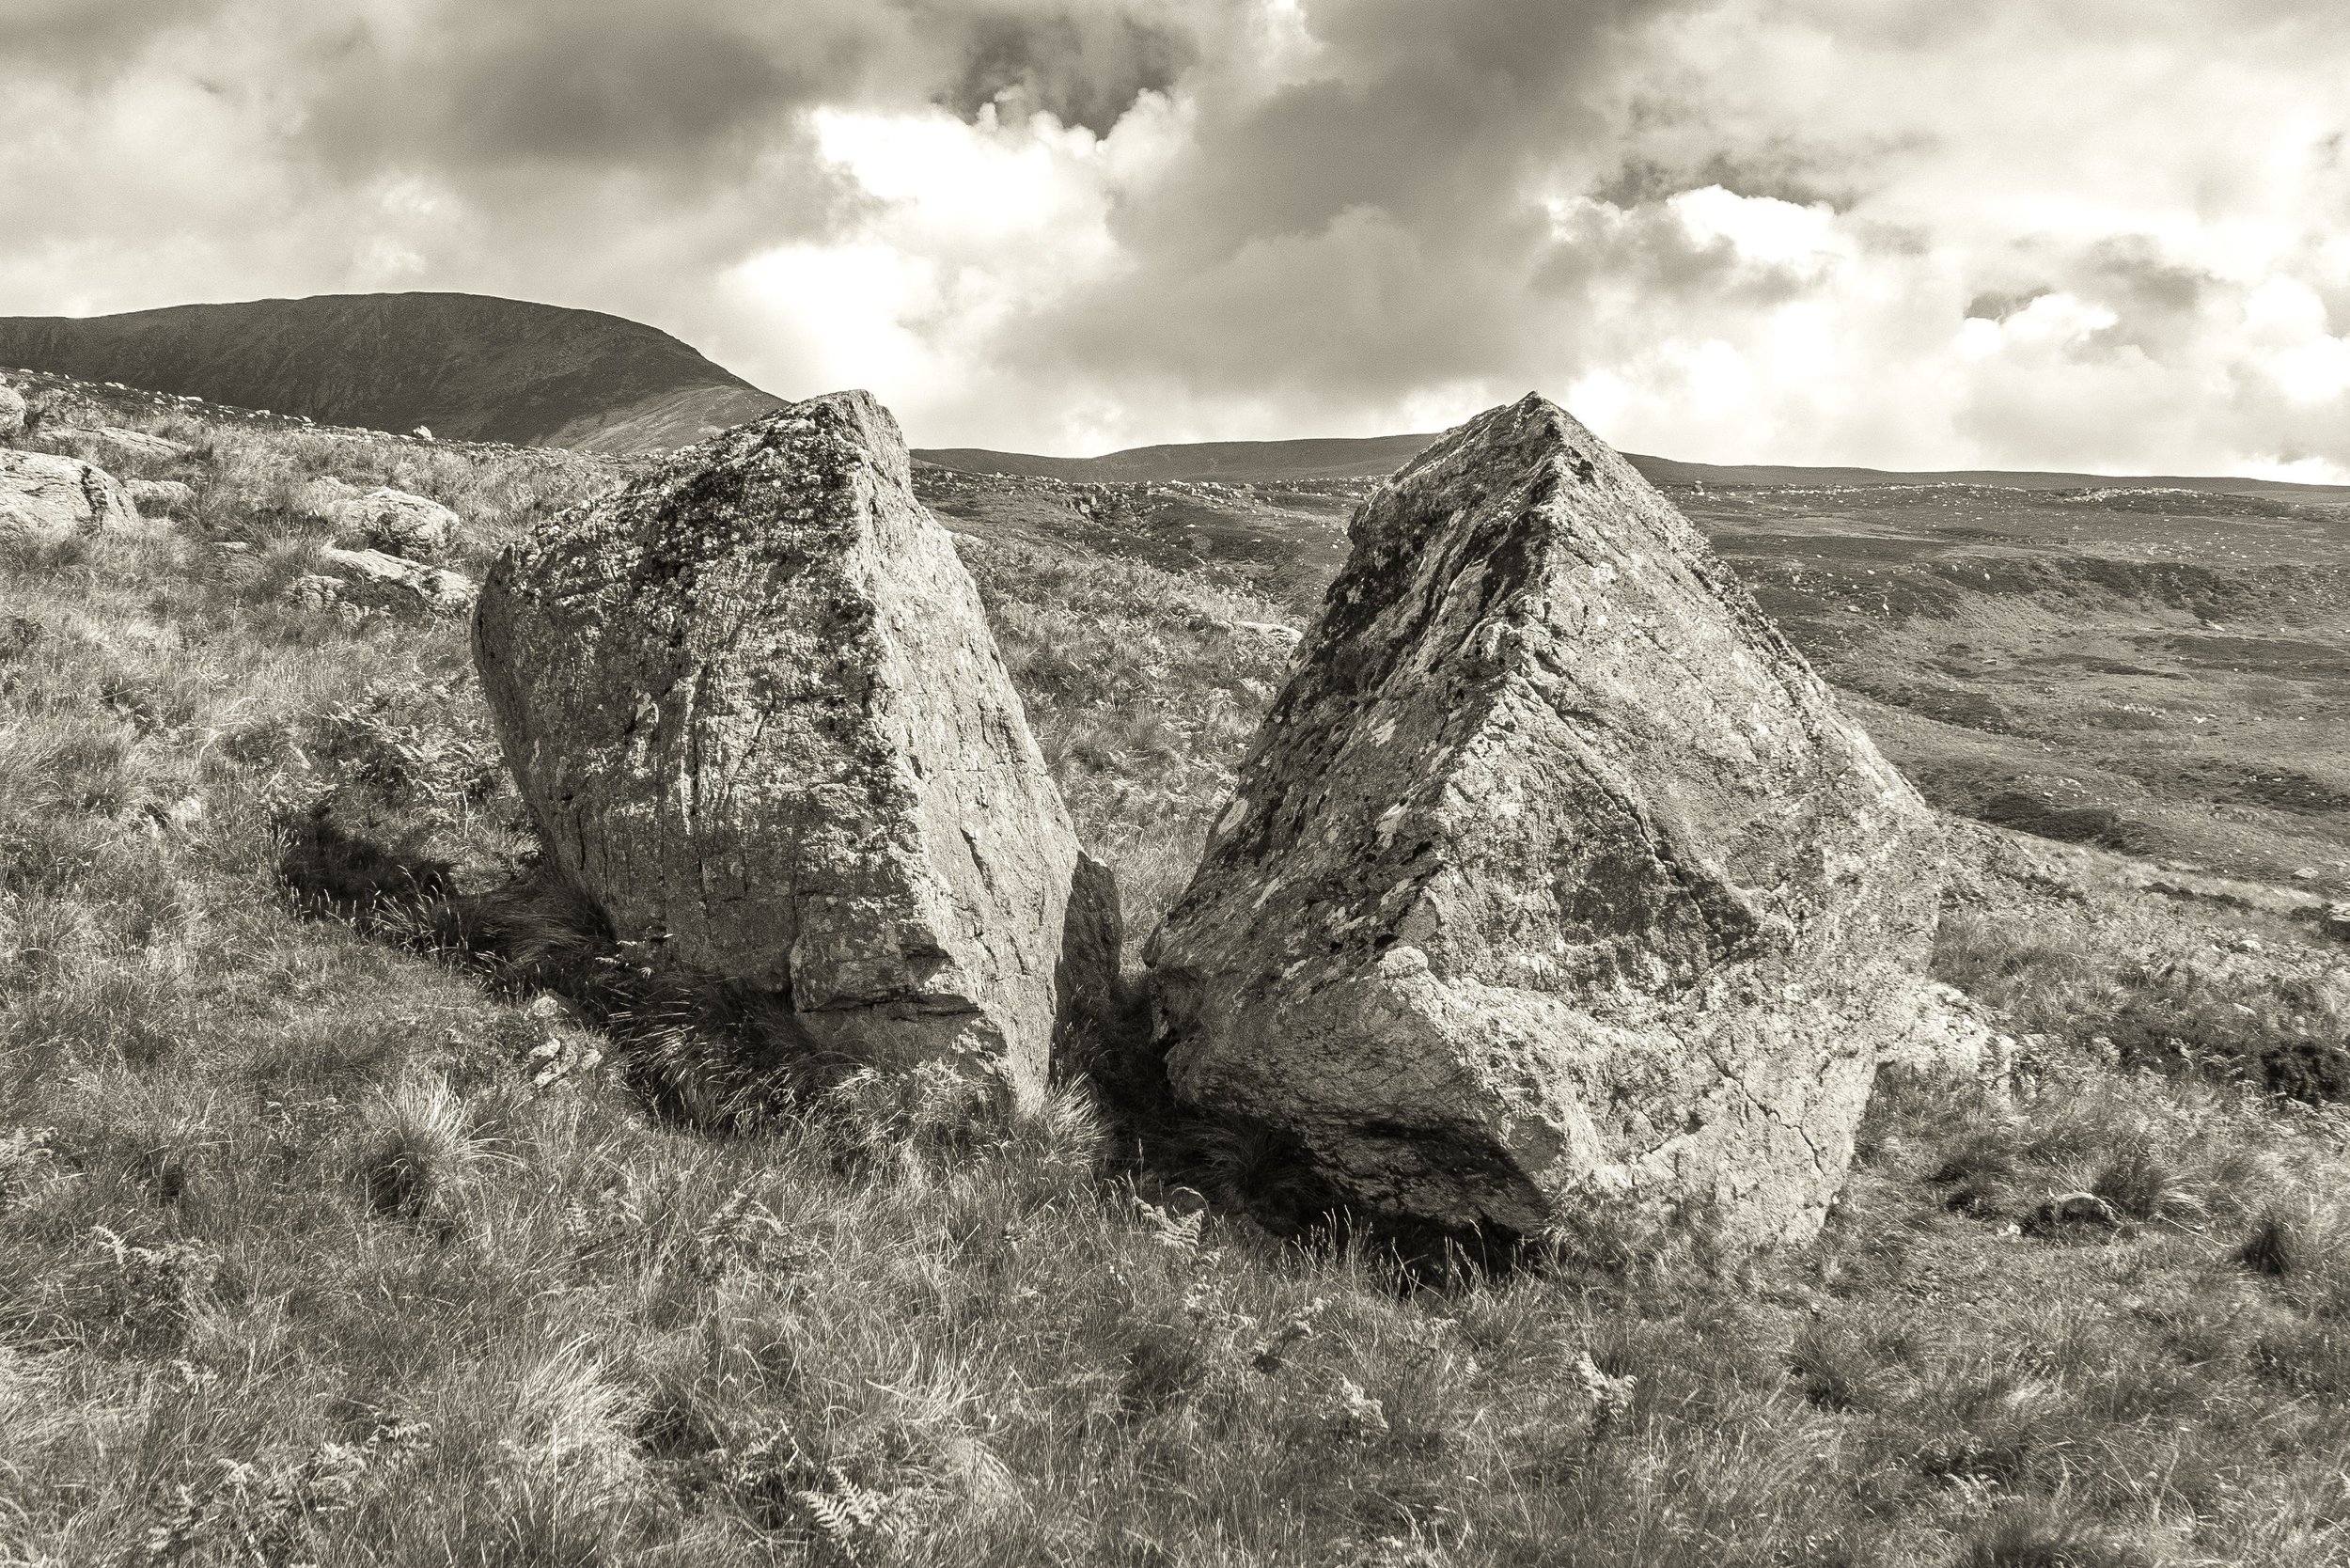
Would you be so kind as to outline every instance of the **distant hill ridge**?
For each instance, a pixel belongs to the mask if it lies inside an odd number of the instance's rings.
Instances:
[[[306,416],[326,423],[403,431],[423,424],[443,436],[620,453],[683,445],[781,404],[666,332],[611,314],[473,294],[416,292],[335,295],[178,306],[91,318],[0,317],[0,363]]]
[[[1395,436],[1150,446],[1086,459],[1038,456],[977,448],[916,449],[916,458],[960,471],[1055,478],[1070,482],[1120,483],[1212,480],[1240,483],[1386,477],[1439,437],[1433,432]],[[2305,500],[2350,499],[2350,488],[2230,477],[2117,477],[2076,473],[1985,470],[1915,472],[1862,468],[1704,464],[1628,453],[1628,460],[1654,484],[1788,487],[1884,487],[1958,484],[2017,489],[2168,488],[2232,494],[2279,494]]]
[[[403,432],[422,424],[443,437],[626,454],[688,444],[783,404],[666,332],[606,313],[457,291],[343,294],[175,306],[99,317],[0,317],[0,363],[338,424]],[[1218,481],[1257,483],[1386,477],[1437,438],[1434,432],[1393,436],[1154,445],[1083,459],[963,447],[916,449],[915,457],[951,469],[1088,482]],[[1628,453],[1653,483],[1849,488],[1958,484],[2023,489],[2172,488],[2219,494],[2283,495],[2304,500],[2350,500],[2350,488],[2232,478],[2119,477],[2050,472],[1952,471],[1910,473],[1860,468],[1700,464]]]

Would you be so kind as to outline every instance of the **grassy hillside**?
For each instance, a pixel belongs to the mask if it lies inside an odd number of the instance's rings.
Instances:
[[[2350,717],[2342,680],[2350,659],[2350,502],[2110,484],[2068,491],[1977,486],[1711,485],[1666,487],[1929,798],[1953,811],[2212,871],[2350,895]],[[933,508],[975,528],[995,525],[1073,541],[1179,572],[1218,572],[1253,585],[1302,624],[1344,557],[1344,522],[1369,481],[1073,483],[931,467],[917,481]]]
[[[779,402],[664,332],[602,313],[457,292],[341,295],[173,307],[91,318],[0,318],[0,364],[311,417],[321,422],[403,432],[422,424],[443,437],[621,453],[684,444],[770,409]]]
[[[598,1009],[633,983],[616,963],[562,977],[528,947],[555,928],[453,929],[531,871],[535,851],[491,745],[458,622],[412,611],[309,607],[287,592],[321,542],[290,503],[313,474],[404,486],[456,508],[470,572],[521,527],[620,477],[610,461],[205,419],[133,399],[46,385],[36,392],[192,445],[129,473],[190,482],[194,515],[0,559],[0,1562],[1347,1565],[2339,1563],[2350,1548],[2350,1296],[2342,1058],[2350,974],[2276,888],[2164,879],[2114,852],[1966,829],[1937,963],[2029,1030],[2014,1094],[1892,1081],[1877,1096],[1849,1193],[1817,1248],[1757,1262],[1580,1249],[1508,1278],[1406,1271],[1344,1237],[1277,1238],[1229,1201],[1259,1152],[1129,1118],[1078,1075],[1036,1121],[966,1126],[939,1086],[847,1083],[810,1104],[742,1092],[720,1028],[688,1012]],[[1324,493],[1113,494],[932,478],[1082,830],[1116,866],[1137,935],[1171,900],[1285,662],[1309,575],[1267,542],[1342,514]],[[371,900],[305,905],[325,853]]]

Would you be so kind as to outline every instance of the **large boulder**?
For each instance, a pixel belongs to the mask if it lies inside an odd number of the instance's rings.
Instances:
[[[1843,1179],[1879,1049],[1919,1016],[1912,995],[1937,916],[1935,839],[1928,812],[1685,520],[1621,458],[1555,405],[1532,396],[1454,430],[1372,494],[1354,516],[1350,561],[1331,589],[1191,885],[1151,944],[1157,1037],[1173,1090],[1195,1108],[1263,1131],[1292,1154],[1287,1191],[1395,1224],[1505,1244],[1543,1235],[1664,1238],[1699,1229],[1735,1247],[1808,1238]]]
[[[0,440],[12,440],[22,434],[25,426],[28,411],[24,398],[12,387],[0,382]]]
[[[619,938],[647,943],[660,961],[749,990],[802,1059],[899,1069],[946,1059],[1030,1103],[1042,1093],[1055,1035],[1114,980],[1100,966],[1115,960],[1114,918],[1026,722],[973,586],[947,534],[913,497],[908,456],[895,420],[869,394],[850,391],[794,404],[682,450],[628,486],[552,521],[503,554],[485,580],[475,621],[475,658],[511,766],[553,861],[604,911]]]
[[[137,521],[138,511],[121,484],[104,470],[78,459],[55,454],[0,449],[0,538],[54,543],[79,532],[99,530]]]

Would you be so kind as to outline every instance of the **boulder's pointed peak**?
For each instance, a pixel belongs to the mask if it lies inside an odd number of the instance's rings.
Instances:
[[[1583,459],[1590,463],[1616,455],[1563,406],[1537,391],[1530,391],[1517,401],[1492,407],[1447,431],[1386,482],[1397,486],[1432,468]]]
[[[791,433],[809,424],[869,453],[878,468],[906,484],[911,484],[911,460],[901,429],[887,407],[868,390],[853,387],[787,404],[754,422],[763,441],[790,438]]]

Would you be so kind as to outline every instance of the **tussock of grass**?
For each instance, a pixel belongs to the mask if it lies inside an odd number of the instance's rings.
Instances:
[[[1454,1564],[2339,1562],[2350,1545],[2350,1259],[2332,1203],[2346,1175],[2342,1121],[2322,1105],[2280,1108],[2251,1074],[2127,1071],[2092,1054],[2153,926],[2043,926],[2029,934],[2107,991],[2075,990],[2020,937],[1958,923],[1944,951],[2047,1034],[2020,1096],[1904,1086],[1879,1096],[1846,1199],[1816,1249],[1747,1263],[1594,1247],[1574,1267],[1413,1276],[1344,1235],[1284,1242],[1238,1210],[1292,1168],[1279,1139],[1231,1130],[1164,1158],[1083,1081],[1026,1120],[974,1108],[946,1076],[772,1083],[729,1047],[726,999],[662,989],[534,870],[527,826],[495,772],[457,626],[290,608],[274,593],[309,546],[282,496],[319,464],[452,499],[482,551],[576,477],[540,460],[196,430],[211,505],[195,522],[9,559],[0,633],[0,1561]],[[970,552],[1058,774],[1147,933],[1286,656],[1231,624],[1277,618],[1227,584],[994,540]]]

